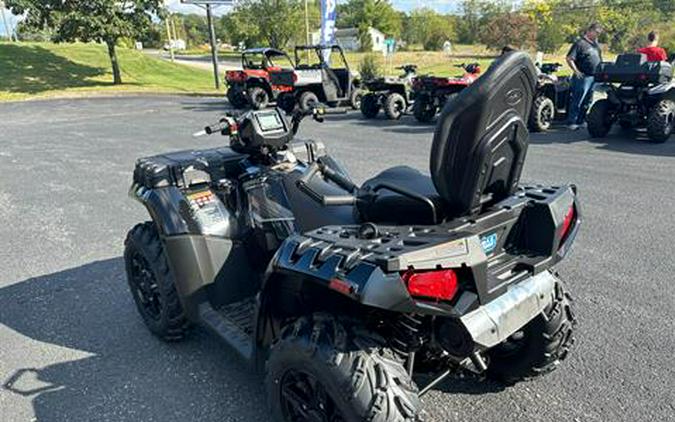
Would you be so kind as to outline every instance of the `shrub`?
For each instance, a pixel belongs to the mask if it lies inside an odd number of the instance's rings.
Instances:
[[[365,55],[359,66],[359,70],[362,80],[367,80],[374,79],[381,76],[382,72],[378,60],[378,55],[374,53],[370,53]]]

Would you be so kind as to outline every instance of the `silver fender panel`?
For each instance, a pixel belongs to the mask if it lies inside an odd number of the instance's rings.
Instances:
[[[461,317],[461,321],[465,326],[475,342],[480,348],[489,349],[504,341],[534,318],[546,307],[551,303],[556,283],[558,279],[547,270],[509,287],[507,292],[489,303]]]

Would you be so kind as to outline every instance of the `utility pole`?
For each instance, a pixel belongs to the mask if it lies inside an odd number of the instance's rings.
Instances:
[[[165,23],[167,36],[170,55],[170,58],[173,63],[175,59],[174,56],[173,43],[171,35],[169,20],[170,18],[170,14],[166,14],[168,15],[165,18]]]
[[[179,39],[178,38],[175,25],[175,19],[172,18],[171,21],[171,27],[174,41],[175,40]]]
[[[207,2],[206,7],[207,18],[209,30],[209,35],[211,48],[213,67],[214,74],[215,84],[216,89],[220,89],[219,68],[218,62],[218,58],[214,26],[211,8],[211,4]]]
[[[10,42],[14,41],[13,40],[11,28],[9,27],[8,22],[6,18],[4,1],[0,1],[0,12],[2,16],[2,19],[6,34],[9,41]]]
[[[308,0],[304,0],[305,15],[305,19],[306,39],[306,44],[309,45],[311,44],[310,35],[309,25],[308,4]]]

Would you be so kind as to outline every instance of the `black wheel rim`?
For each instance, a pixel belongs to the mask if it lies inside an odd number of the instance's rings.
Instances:
[[[284,418],[288,422],[344,422],[344,419],[322,384],[312,375],[306,372],[298,370],[288,370],[281,379],[280,388],[280,393],[281,407]]]
[[[255,101],[257,106],[261,108],[265,106],[267,102],[267,94],[264,92],[259,92],[255,97]]]
[[[552,107],[549,103],[543,107],[543,108],[541,112],[541,121],[544,126],[549,126],[553,120],[554,118],[554,112]]]
[[[403,112],[405,108],[405,104],[403,100],[397,100],[394,104],[394,109],[397,115]]]
[[[150,270],[146,259],[137,252],[133,254],[131,261],[131,276],[132,288],[139,304],[146,315],[155,320],[159,320],[161,315],[161,297],[156,279],[153,272]]]

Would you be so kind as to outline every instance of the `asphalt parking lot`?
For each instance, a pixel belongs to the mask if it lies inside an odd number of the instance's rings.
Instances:
[[[136,312],[127,289],[121,257],[126,230],[147,217],[141,207],[126,197],[136,157],[172,150],[216,146],[226,141],[221,137],[192,139],[191,134],[218,117],[226,106],[224,100],[166,96],[42,101],[0,104],[0,395],[0,421],[266,421],[262,383],[223,345],[203,331],[196,331],[186,343],[164,344],[149,334]],[[447,382],[424,398],[430,421],[665,421],[675,418],[675,259],[675,194],[675,138],[659,146],[616,133],[604,140],[590,141],[584,130],[572,133],[557,130],[532,137],[523,180],[529,181],[578,184],[585,222],[572,253],[558,269],[575,296],[579,322],[577,346],[561,368],[546,378],[505,389],[497,384],[458,380]],[[398,122],[362,120],[357,113],[332,117],[323,124],[307,122],[299,135],[322,140],[359,182],[387,166],[405,163],[426,171],[433,127],[418,125],[410,117]]]

